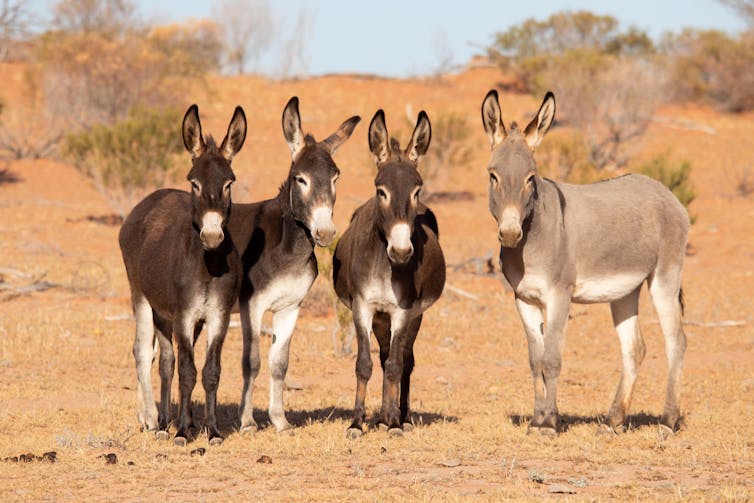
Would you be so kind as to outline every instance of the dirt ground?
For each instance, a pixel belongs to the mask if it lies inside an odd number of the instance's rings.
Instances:
[[[341,171],[335,222],[343,231],[354,208],[373,192],[373,168],[366,141],[368,123],[377,108],[385,108],[388,129],[408,136],[407,107],[434,116],[450,111],[463,115],[475,130],[473,167],[453,169],[437,178],[437,190],[470,192],[473,198],[433,203],[449,268],[446,292],[427,313],[417,343],[412,396],[417,428],[400,439],[375,430],[352,442],[345,435],[355,390],[354,357],[335,355],[328,277],[320,277],[302,313],[292,344],[286,405],[294,430],[277,435],[267,419],[269,337],[262,340],[263,365],[254,400],[260,431],[250,436],[238,433],[237,411],[241,390],[241,332],[233,325],[226,340],[219,394],[221,428],[228,435],[222,447],[211,447],[202,435],[182,449],[139,430],[135,412],[135,374],[131,352],[134,330],[127,284],[117,244],[118,227],[90,219],[113,213],[107,203],[73,168],[50,160],[8,162],[0,194],[0,285],[19,287],[41,279],[57,286],[46,291],[23,293],[0,290],[0,498],[4,500],[218,500],[262,498],[267,501],[519,500],[536,498],[748,501],[754,491],[754,307],[754,197],[735,194],[741,169],[754,166],[754,115],[724,115],[696,106],[664,107],[650,126],[638,157],[667,151],[672,159],[689,159],[698,196],[690,211],[697,215],[683,277],[688,342],[682,392],[684,426],[677,436],[661,441],[657,426],[663,405],[666,365],[661,332],[646,292],[642,294],[640,320],[648,351],[634,393],[628,433],[602,437],[594,434],[611,401],[620,376],[620,352],[607,305],[573,306],[558,394],[566,430],[554,439],[525,435],[534,399],[525,340],[511,293],[504,290],[499,274],[481,274],[466,260],[498,253],[494,222],[487,209],[485,168],[489,151],[478,115],[482,98],[501,78],[497,70],[480,68],[435,81],[333,76],[290,82],[272,82],[258,77],[214,78],[185,101],[198,103],[205,132],[222,135],[236,103],[244,106],[250,124],[246,145],[234,161],[236,202],[274,196],[291,162],[280,128],[281,109],[292,94],[300,96],[303,127],[321,140],[353,113],[363,117],[353,136],[334,156]],[[529,96],[501,94],[505,120],[528,121],[540,104]],[[378,411],[382,376],[377,364],[366,399],[370,415]],[[14,462],[6,457],[55,451],[57,461]],[[197,385],[194,406],[201,417],[204,395]],[[7,102],[16,90],[10,85],[0,90]],[[196,348],[203,364],[203,336]],[[115,454],[114,465],[104,455]]]

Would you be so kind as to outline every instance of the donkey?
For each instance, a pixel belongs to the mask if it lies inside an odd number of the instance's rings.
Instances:
[[[219,445],[224,441],[217,427],[216,398],[220,374],[220,356],[232,306],[236,300],[240,281],[240,257],[226,229],[231,207],[231,185],[235,179],[230,162],[244,144],[247,128],[245,115],[241,107],[237,107],[219,149],[212,137],[203,138],[197,105],[192,105],[185,114],[182,131],[183,141],[192,158],[192,167],[187,176],[192,188],[191,193],[170,189],[157,190],[136,205],[120,229],[119,242],[129,282],[136,324],[136,334],[133,349],[137,374],[138,417],[143,429],[156,430],[159,438],[167,439],[170,419],[170,395],[175,362],[172,339],[174,333],[177,342],[180,397],[179,416],[174,443],[185,446],[192,425],[191,398],[197,372],[194,361],[194,346],[203,326],[207,325],[207,354],[201,380],[206,393],[205,422],[210,444]],[[161,401],[159,415],[152,395],[151,366],[159,343],[160,350]]]
[[[269,417],[278,432],[291,427],[285,416],[283,401],[284,380],[288,369],[290,342],[301,304],[318,274],[314,245],[328,246],[337,232],[332,219],[335,197],[335,184],[340,172],[331,156],[351,135],[361,117],[354,116],[342,123],[332,135],[320,142],[302,132],[298,97],[289,100],[282,114],[283,133],[291,151],[292,161],[288,176],[275,198],[251,204],[234,204],[228,227],[242,258],[242,281],[239,299],[243,336],[242,366],[244,383],[240,407],[241,432],[254,431],[258,427],[253,417],[252,395],[254,383],[260,368],[260,338],[263,314],[267,311],[273,312],[273,340],[269,355],[271,377]]]
[[[380,347],[380,360],[383,371],[383,389],[380,422],[387,427],[390,435],[399,436],[412,428],[409,415],[410,378],[414,365],[413,346],[421,324],[423,314],[441,295],[445,280],[445,263],[440,243],[436,216],[418,199],[423,181],[417,170],[417,160],[427,152],[431,137],[431,124],[425,112],[420,112],[408,147],[403,152],[395,139],[389,140],[383,110],[378,110],[371,122],[368,135],[370,148],[379,169],[375,181],[376,195],[355,211],[349,227],[339,241],[333,259],[333,281],[338,298],[352,311],[358,346],[356,366],[357,387],[353,420],[347,431],[348,438],[357,438],[363,434],[366,388],[372,372],[372,362],[370,354],[370,331],[374,332]]]
[[[645,345],[638,325],[638,302],[641,285],[646,281],[663,331],[669,371],[665,404],[660,426],[664,436],[672,435],[678,426],[680,381],[686,341],[682,326],[681,274],[689,227],[687,211],[664,185],[645,176],[633,174],[588,185],[557,183],[538,175],[533,152],[551,126],[555,113],[555,96],[548,91],[536,116],[522,133],[514,122],[508,133],[502,121],[497,92],[493,90],[486,95],[481,108],[483,124],[492,149],[489,167],[489,208],[498,225],[498,237],[501,244],[500,258],[504,275],[514,290],[516,305],[527,336],[530,366],[534,382],[534,412],[528,430],[556,436],[558,428],[556,390],[571,302],[582,303],[609,302],[622,353],[622,374],[614,400],[601,431],[623,431],[638,369],[645,355]]]

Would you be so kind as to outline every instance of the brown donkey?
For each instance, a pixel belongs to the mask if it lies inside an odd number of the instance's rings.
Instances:
[[[252,392],[260,367],[260,340],[263,314],[267,311],[273,312],[273,340],[269,354],[271,380],[270,387],[269,418],[279,432],[291,427],[285,417],[283,400],[284,382],[288,366],[290,344],[301,304],[318,274],[314,245],[327,246],[333,239],[336,231],[332,218],[335,199],[335,184],[340,172],[332,158],[337,148],[347,140],[360,120],[357,115],[347,120],[331,135],[320,143],[302,131],[297,98],[293,96],[285,107],[282,117],[283,134],[291,150],[292,161],[288,176],[275,198],[251,204],[234,204],[228,227],[235,245],[241,254],[243,270],[239,301],[243,335],[242,369],[244,382],[240,409],[241,431],[254,431],[258,427],[253,417]]]
[[[409,145],[405,151],[400,150],[398,142],[389,138],[383,112],[379,110],[371,122],[368,135],[370,148],[379,169],[375,181],[376,195],[355,211],[349,227],[338,242],[333,261],[333,277],[336,292],[342,302],[352,310],[358,345],[356,366],[357,386],[353,421],[347,432],[350,439],[363,435],[362,425],[365,418],[365,399],[367,383],[373,372],[369,346],[370,332],[374,332],[380,347],[380,359],[384,374],[380,422],[389,428],[390,434],[400,435],[411,426],[409,415],[410,378],[414,365],[413,345],[420,327],[423,313],[441,296],[445,280],[445,263],[438,239],[436,216],[418,199],[423,180],[416,170],[418,158],[426,153],[431,137],[431,126],[425,111],[420,113]]]
[[[191,105],[183,119],[183,142],[192,157],[192,167],[187,177],[192,187],[191,194],[179,190],[165,189],[156,191],[135,206],[120,230],[119,241],[129,281],[136,323],[136,335],[133,350],[137,373],[138,416],[143,428],[158,431],[158,437],[166,438],[170,419],[170,394],[175,362],[172,339],[174,333],[178,349],[180,404],[175,444],[186,445],[192,423],[191,398],[197,374],[194,358],[194,345],[203,326],[207,325],[207,355],[201,379],[206,393],[205,424],[211,444],[221,444],[223,440],[217,426],[216,397],[220,374],[220,356],[232,306],[238,295],[240,258],[225,228],[231,208],[231,185],[235,179],[230,163],[244,143],[247,126],[243,110],[238,106],[219,149],[211,137],[203,139],[197,105]],[[160,349],[161,404],[158,416],[152,393],[151,366],[159,343]]]
[[[575,185],[554,182],[538,176],[533,151],[551,126],[555,112],[555,98],[548,92],[537,115],[522,133],[514,122],[508,132],[502,121],[497,92],[492,89],[482,103],[482,120],[492,148],[489,166],[489,207],[498,224],[498,237],[501,244],[500,258],[504,275],[514,289],[516,304],[526,332],[535,393],[534,410],[529,429],[548,435],[557,435],[558,423],[556,392],[571,302],[588,303],[609,302],[615,327],[621,344],[623,371],[616,395],[603,427],[610,431],[622,431],[639,367],[645,355],[645,345],[638,325],[638,302],[641,285],[646,281],[663,331],[669,372],[661,429],[664,435],[672,434],[678,426],[680,380],[686,341],[682,326],[681,272],[686,248],[689,220],[686,210],[667,188],[660,183],[642,175],[628,175],[588,185]]]

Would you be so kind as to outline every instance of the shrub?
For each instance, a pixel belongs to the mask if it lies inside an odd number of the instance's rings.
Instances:
[[[470,141],[473,132],[464,116],[451,112],[444,112],[432,120],[432,132],[431,145],[425,158],[419,164],[419,168],[424,184],[422,195],[425,199],[431,196],[435,190],[434,186],[448,173],[454,170],[467,168],[473,154],[473,145]]]
[[[655,156],[638,167],[637,171],[659,181],[671,190],[671,191],[684,206],[688,210],[690,203],[697,198],[689,177],[691,172],[691,163],[686,160],[676,164],[672,163],[666,154],[661,154]],[[696,215],[689,215],[692,225],[696,220]]]
[[[63,156],[75,165],[77,169],[94,182],[96,189],[107,198],[120,215],[124,217],[135,203],[151,190],[165,183],[172,171],[176,154],[183,152],[181,136],[181,115],[176,109],[160,110],[139,107],[133,109],[127,118],[111,125],[98,125],[84,132],[70,134],[64,139]]]

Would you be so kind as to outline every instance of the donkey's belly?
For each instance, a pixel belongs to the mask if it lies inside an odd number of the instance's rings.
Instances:
[[[308,270],[300,275],[288,275],[274,278],[263,290],[254,295],[258,299],[254,299],[254,303],[259,302],[268,310],[275,312],[280,311],[291,306],[298,306],[303,300],[309,291],[314,280],[315,276],[309,273]]]
[[[639,287],[646,278],[646,273],[623,273],[617,274],[594,277],[577,278],[572,297],[572,301],[578,303],[591,303],[610,302],[624,297]]]

